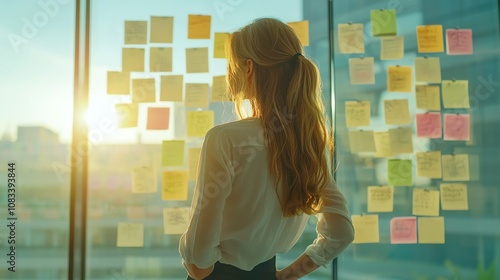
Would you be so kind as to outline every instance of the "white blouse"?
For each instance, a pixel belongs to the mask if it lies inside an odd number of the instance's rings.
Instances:
[[[293,247],[303,232],[309,216],[305,214],[292,217],[283,217],[276,190],[268,168],[267,154],[262,126],[259,119],[252,118],[237,121],[213,127],[207,134],[201,151],[196,184],[190,215],[190,223],[187,230],[180,239],[179,251],[185,265],[193,264],[200,268],[207,268],[219,261],[248,271],[277,254],[285,253]],[[318,215],[317,231],[318,237],[304,251],[317,265],[324,265],[330,262],[352,242],[354,231],[344,198],[333,181],[331,185],[325,189],[325,204]]]

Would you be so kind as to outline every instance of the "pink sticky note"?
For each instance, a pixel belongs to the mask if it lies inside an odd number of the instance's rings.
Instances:
[[[417,234],[416,217],[396,217],[391,219],[390,226],[390,234],[391,244],[408,244],[417,243]]]
[[[444,114],[444,140],[466,141],[470,140],[470,114]]]
[[[146,130],[157,130],[168,129],[169,127],[169,118],[170,108],[153,107],[148,108],[147,125]]]
[[[442,138],[441,121],[441,114],[438,112],[433,112],[431,113],[417,114],[416,119],[417,137],[436,138]]]
[[[464,55],[473,53],[473,48],[472,29],[446,29],[447,54],[452,55]]]

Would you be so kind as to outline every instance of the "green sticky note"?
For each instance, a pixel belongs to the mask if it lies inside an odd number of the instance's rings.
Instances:
[[[412,160],[392,159],[388,159],[388,184],[392,186],[411,186],[412,184]]]
[[[184,166],[184,153],[185,141],[181,140],[169,140],[162,142],[162,166]]]
[[[396,15],[396,10],[392,9],[385,9],[381,10],[371,10],[371,18],[372,32],[373,36],[393,36],[397,34]]]

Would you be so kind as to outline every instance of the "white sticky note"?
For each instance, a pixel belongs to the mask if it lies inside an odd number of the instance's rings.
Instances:
[[[189,219],[190,207],[184,207],[180,208],[163,208],[164,224],[164,234],[173,235],[182,234],[186,231],[189,224]]]
[[[144,225],[141,223],[119,223],[117,231],[117,247],[144,247]]]
[[[155,169],[151,166],[142,166],[133,168],[132,173],[132,193],[152,193],[157,192],[157,178]]]
[[[363,84],[374,84],[375,82],[374,65],[374,61],[373,57],[368,57],[364,58],[349,58],[349,66],[350,80],[351,84],[356,84],[354,85]]]

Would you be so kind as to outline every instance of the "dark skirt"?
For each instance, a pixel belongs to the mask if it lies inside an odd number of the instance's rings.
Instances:
[[[276,257],[274,257],[269,260],[260,264],[259,264],[250,271],[246,271],[238,268],[234,266],[227,264],[223,264],[219,262],[215,263],[214,270],[208,277],[204,278],[204,280],[269,280],[276,280]],[[192,280],[194,279],[188,276],[187,280]]]

